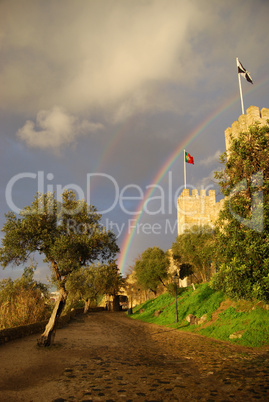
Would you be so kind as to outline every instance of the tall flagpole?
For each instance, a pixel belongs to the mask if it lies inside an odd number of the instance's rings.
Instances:
[[[238,71],[238,74],[239,87],[241,102],[242,114],[246,114],[244,112],[244,106],[242,93],[241,80],[241,75]],[[236,58],[237,70],[238,68],[239,63],[238,58]]]
[[[184,148],[184,187],[186,190],[186,169],[185,154],[186,152]]]

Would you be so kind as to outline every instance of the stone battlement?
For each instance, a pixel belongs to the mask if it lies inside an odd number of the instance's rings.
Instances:
[[[259,123],[263,125],[267,124],[267,120],[269,119],[269,109],[267,108],[262,108],[260,112],[259,107],[255,106],[251,106],[247,109],[246,114],[242,114],[238,119],[238,121],[236,121],[229,127],[225,130],[225,136],[226,150],[228,151],[230,143],[230,136],[237,137],[241,131],[242,132],[248,131],[248,127],[256,123]]]
[[[200,190],[200,194],[197,189],[192,190],[191,196],[189,189],[184,189],[178,198],[177,203],[178,233],[180,236],[186,229],[190,229],[194,225],[202,226],[207,225],[213,227],[223,206],[224,200],[216,203],[215,196],[215,190],[209,190],[208,196],[206,194],[206,190]],[[228,152],[231,139],[230,140],[231,135],[236,138],[241,132],[246,132],[249,130],[249,126],[258,123],[262,125],[268,124],[269,116],[269,108],[261,108],[261,112],[257,106],[251,106],[247,109],[246,114],[242,114],[232,125],[225,130],[226,151]]]
[[[216,202],[215,190],[209,190],[208,196],[205,189],[200,190],[200,194],[197,189],[193,189],[191,196],[189,189],[184,189],[181,194],[178,198],[177,203],[178,225],[178,235],[182,234],[185,230],[190,229],[193,225],[203,226],[208,225],[213,227],[215,222],[222,207],[224,201]]]
[[[208,195],[206,195],[206,191],[205,189],[201,189],[200,191],[200,195],[199,196],[199,191],[200,190],[196,189],[191,190],[192,191],[192,195],[190,195],[190,190],[189,189],[183,189],[182,193],[181,193],[180,197],[183,196],[195,197],[196,198],[200,196],[200,197],[209,197],[214,199],[215,201],[215,190],[209,190]]]

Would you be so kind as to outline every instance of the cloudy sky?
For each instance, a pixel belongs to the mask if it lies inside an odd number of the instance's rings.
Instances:
[[[253,85],[242,79],[245,108],[250,106],[269,107],[269,85],[268,26],[269,4],[267,0],[39,0],[0,0],[0,144],[1,166],[0,193],[1,200],[0,227],[5,221],[5,213],[10,210],[17,211],[32,202],[36,191],[55,191],[58,196],[66,188],[74,188],[79,198],[85,198],[103,214],[102,221],[105,226],[114,230],[120,247],[119,264],[124,274],[146,247],[158,246],[165,250],[169,248],[176,237],[176,197],[181,193],[184,182],[183,167],[183,147],[194,157],[195,165],[187,165],[187,184],[189,188],[216,189],[217,200],[221,197],[212,173],[219,169],[218,155],[225,151],[224,132],[241,113],[236,62],[237,56],[250,73],[254,81]],[[42,260],[38,260],[37,278],[44,281],[49,272]],[[0,271],[0,279],[9,276],[16,277],[22,273],[17,269]]]

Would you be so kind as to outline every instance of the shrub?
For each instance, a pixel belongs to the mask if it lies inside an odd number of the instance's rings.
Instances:
[[[27,268],[21,278],[14,281],[11,280],[11,278],[5,279],[0,282],[0,328],[6,328],[29,324],[47,319],[50,313],[51,309],[49,300],[46,296],[46,289],[44,285],[39,284],[33,280],[33,270]]]

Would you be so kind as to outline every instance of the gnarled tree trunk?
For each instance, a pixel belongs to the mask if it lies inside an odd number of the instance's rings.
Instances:
[[[55,274],[56,279],[59,285],[59,297],[55,305],[52,313],[48,323],[46,326],[45,330],[37,342],[39,346],[49,346],[53,343],[56,331],[57,323],[64,308],[66,303],[67,297],[67,293],[64,282],[61,277],[56,261],[52,260],[51,262],[53,270]]]
[[[89,310],[91,300],[90,299],[86,299],[88,300],[85,300],[84,309],[84,314],[86,314]]]
[[[64,287],[61,287],[60,290],[59,298],[56,303],[48,323],[46,326],[45,330],[38,341],[38,345],[41,346],[50,346],[53,342],[55,336],[57,323],[66,303],[67,295],[67,293]]]

